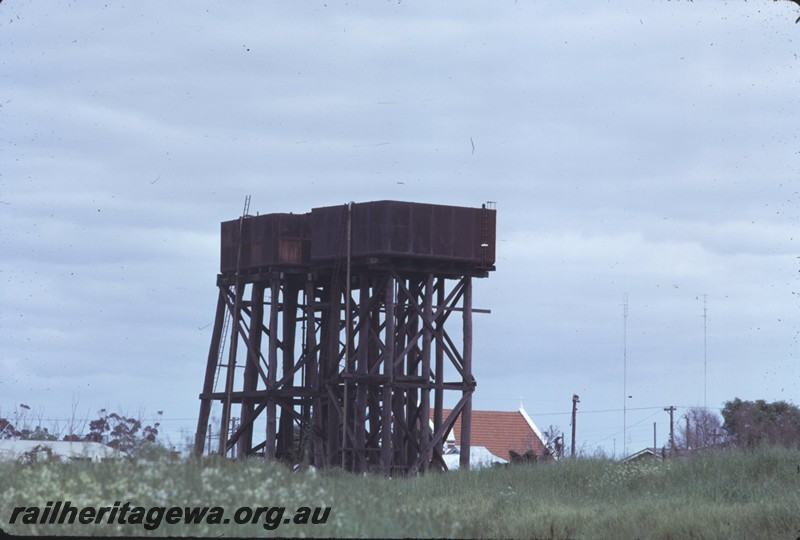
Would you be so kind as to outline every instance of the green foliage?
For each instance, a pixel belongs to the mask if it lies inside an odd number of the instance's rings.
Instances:
[[[544,445],[549,455],[557,457],[563,457],[564,449],[564,443],[561,429],[558,426],[551,424],[543,431]]]
[[[58,440],[57,436],[49,432],[48,429],[38,425],[32,430],[27,428],[19,429],[15,428],[13,424],[8,420],[4,418],[0,418],[0,439],[38,440],[45,441],[51,441]]]
[[[794,448],[800,447],[800,408],[784,401],[768,403],[764,400],[746,401],[736,398],[726,403],[722,411],[724,421],[723,428],[731,438],[735,444],[741,447],[751,449],[763,444],[779,445]]]
[[[25,429],[20,431],[16,432],[18,438],[22,440],[31,440],[50,441],[54,441],[58,439],[56,435],[50,434],[47,428],[42,428],[41,426],[37,426],[33,431]]]
[[[160,423],[156,422],[151,425],[144,425],[141,420],[101,409],[98,418],[89,422],[89,432],[85,434],[69,433],[62,437],[63,441],[77,442],[82,441],[102,443],[133,456],[141,452],[151,455],[155,452],[160,453],[167,452],[157,441]],[[4,418],[0,418],[0,439],[57,441],[58,435],[51,433],[48,429],[38,425],[33,429],[18,426],[28,426],[24,413],[16,419],[17,427],[10,421]],[[26,412],[31,407],[25,406]],[[156,413],[160,416],[163,412]]]
[[[109,413],[103,408],[99,413],[99,418],[89,423],[90,432],[81,440],[104,443],[113,448],[131,454],[148,444],[155,443],[160,425],[157,421],[153,426],[143,426],[141,421],[132,417],[128,417],[115,413]]]
[[[0,439],[10,439],[14,437],[16,431],[13,425],[10,421],[5,418],[0,418]]]
[[[279,464],[256,461],[139,459],[97,464],[36,465],[29,467],[0,465],[0,516],[8,516],[13,505],[42,505],[55,498],[70,499],[74,505],[108,506],[119,500],[142,506],[219,505],[230,513],[240,506],[282,505],[292,510],[301,506],[331,506],[328,524],[312,526],[282,525],[272,532],[256,525],[162,525],[153,535],[238,536],[534,538],[642,538],[655,539],[708,538],[795,538],[800,527],[799,450],[770,447],[749,451],[732,450],[658,462],[621,463],[604,460],[563,460],[534,467],[518,466],[391,479],[371,475],[357,476],[337,470],[294,473]],[[104,524],[87,526],[14,526],[9,532],[21,534],[143,535],[151,533],[134,526]]]
[[[511,464],[532,464],[538,462],[540,459],[538,455],[532,450],[529,450],[521,454],[511,450],[509,451],[510,459]]]

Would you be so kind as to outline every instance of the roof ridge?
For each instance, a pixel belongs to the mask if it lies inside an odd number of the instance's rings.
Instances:
[[[545,443],[545,439],[543,435],[539,429],[533,421],[521,405],[518,410],[518,411],[523,417],[530,427],[541,441],[544,446]]]

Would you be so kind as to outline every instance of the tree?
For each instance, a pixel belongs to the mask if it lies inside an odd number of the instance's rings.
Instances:
[[[520,454],[512,450],[509,450],[510,462],[513,464],[529,464],[538,462],[541,458],[532,450],[528,450],[522,454]]]
[[[680,429],[680,425],[676,426],[676,434],[675,438],[677,447],[687,451],[700,449],[716,445],[718,443],[723,442],[725,434],[721,428],[722,427],[719,416],[704,408],[696,407],[688,410],[684,418],[686,422],[684,429]]]
[[[132,417],[128,417],[115,413],[109,413],[104,409],[100,409],[98,418],[89,423],[90,432],[82,439],[86,441],[104,443],[113,448],[129,453],[133,453],[148,443],[155,443],[158,434],[159,422],[143,427],[141,420]]]
[[[0,439],[30,440],[53,441],[59,438],[48,431],[48,429],[38,425],[32,430],[28,427],[21,429],[16,428],[10,421],[4,418],[0,418]]]
[[[723,428],[734,443],[741,447],[752,448],[764,443],[792,447],[800,447],[800,408],[784,401],[768,403],[764,400],[746,401],[736,398],[725,404],[722,413],[724,421]]]
[[[33,431],[26,429],[16,432],[16,437],[21,440],[53,441],[58,440],[57,436],[49,432],[47,428],[42,428],[41,426],[37,426]]]
[[[562,430],[557,426],[551,425],[542,432],[544,438],[543,442],[545,447],[550,454],[559,457],[563,457],[563,443]]]
[[[146,449],[151,454],[154,446],[160,446],[157,440],[159,432],[160,422],[155,422],[151,425],[144,425],[140,419],[129,417],[113,412],[109,413],[106,409],[100,409],[98,418],[89,422],[89,431],[85,434],[72,431],[76,425],[74,414],[69,424],[70,432],[61,437],[63,441],[77,442],[81,441],[102,443],[131,455],[135,455]],[[15,416],[14,423],[4,418],[0,417],[0,439],[55,441],[59,440],[58,429],[54,429],[55,434],[38,424],[33,430],[26,418],[26,413],[30,410],[29,406],[22,404],[23,412]],[[162,415],[164,411],[157,411],[158,417]],[[84,420],[81,424],[86,425]]]
[[[0,439],[10,439],[15,438],[16,430],[14,426],[11,422],[4,418],[0,418]]]

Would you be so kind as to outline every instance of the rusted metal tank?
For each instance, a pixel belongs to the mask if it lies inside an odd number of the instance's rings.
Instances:
[[[297,214],[275,213],[257,216],[245,216],[241,223],[242,230],[241,241],[241,259],[238,263],[239,270],[246,270],[272,266],[308,265],[310,258],[310,214]],[[221,261],[220,268],[222,273],[236,272],[239,253],[239,239],[240,219],[221,222]]]
[[[465,263],[485,268],[491,267],[495,261],[496,210],[488,208],[475,208],[393,201],[376,201],[352,204],[351,239],[351,259],[388,258],[424,259],[454,263]],[[346,251],[347,205],[311,209],[311,262],[315,263],[344,258]]]

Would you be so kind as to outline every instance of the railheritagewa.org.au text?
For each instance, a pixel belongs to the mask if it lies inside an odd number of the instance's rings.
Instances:
[[[87,525],[116,524],[142,527],[146,530],[156,530],[164,524],[171,525],[185,524],[190,525],[261,524],[264,529],[273,530],[284,524],[309,525],[324,525],[330,519],[331,507],[299,507],[293,511],[281,506],[243,506],[230,513],[218,506],[154,506],[150,507],[136,506],[128,502],[117,501],[111,506],[89,506],[81,507],[75,506],[69,501],[49,501],[43,508],[39,506],[19,506],[12,508],[8,523],[26,525],[61,525],[66,526],[78,524]]]

